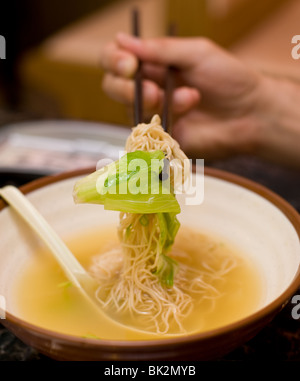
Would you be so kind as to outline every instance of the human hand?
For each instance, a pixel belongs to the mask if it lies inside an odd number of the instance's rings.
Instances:
[[[230,54],[207,39],[199,38],[164,38],[143,40],[127,35],[119,34],[114,42],[108,44],[103,53],[102,60],[103,68],[107,71],[103,83],[103,89],[113,98],[128,105],[132,105],[134,97],[134,86],[132,78],[137,68],[137,58],[142,59],[144,79],[143,87],[144,93],[144,107],[149,116],[161,112],[163,101],[163,86],[166,69],[170,65],[176,69],[176,87],[173,94],[172,107],[174,118],[172,129],[172,134],[179,142],[182,148],[189,156],[208,159],[216,159],[236,153],[258,153],[262,156],[274,156],[273,147],[268,147],[268,141],[270,134],[272,115],[277,112],[276,105],[281,100],[272,100],[272,93],[278,89],[278,85],[248,67]],[[281,141],[282,130],[275,139],[277,146]],[[286,146],[285,153],[289,150]]]

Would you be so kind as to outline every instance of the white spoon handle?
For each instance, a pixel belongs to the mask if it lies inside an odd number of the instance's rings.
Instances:
[[[23,194],[23,193],[13,186],[4,186],[0,191],[0,196],[25,220],[44,242],[51,251],[69,279],[74,286],[81,287],[81,280],[86,277],[91,278],[89,275],[73,255],[65,244],[48,223],[27,199]]]
[[[38,235],[50,250],[58,262],[68,278],[72,283],[90,303],[94,307],[96,312],[98,313],[109,322],[113,322],[117,325],[123,328],[129,329],[129,327],[105,314],[101,308],[96,296],[95,293],[99,285],[81,265],[58,235],[51,227],[19,189],[13,186],[6,186],[0,189],[0,195],[25,221]],[[138,332],[144,332],[143,330],[137,329],[134,327],[130,327],[131,330]]]

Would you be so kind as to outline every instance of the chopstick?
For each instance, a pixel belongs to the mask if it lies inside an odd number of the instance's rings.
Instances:
[[[174,87],[174,73],[175,69],[171,66],[167,67],[166,75],[164,87],[164,95],[165,93],[164,101],[162,119],[162,125],[163,129],[171,135],[171,128],[172,122],[171,118],[172,112],[171,114],[172,104],[172,95]],[[168,35],[173,37],[176,33],[176,28],[175,24],[170,24],[168,28]]]
[[[134,109],[134,119],[135,125],[136,125],[143,122],[143,101],[142,78],[142,64],[141,60],[138,60],[138,67],[136,72],[134,81],[135,85]],[[140,19],[139,12],[137,8],[134,8],[132,12],[132,31],[134,36],[139,37],[140,37]]]
[[[172,102],[172,94],[174,85],[173,80],[173,71],[171,67],[168,67],[167,69],[164,87],[164,101],[162,115],[162,126],[164,130],[170,134],[171,116],[170,106]]]
[[[165,95],[162,113],[162,126],[165,131],[171,134],[171,114],[172,94],[174,87],[174,68],[171,66],[167,68],[165,81],[164,86],[164,91]],[[134,82],[135,89],[134,104],[134,119],[135,125],[143,122],[143,100],[142,77],[142,64],[141,60],[138,60],[138,67],[135,75]],[[138,9],[134,8],[132,11],[132,32],[135,37],[140,37],[140,17]],[[175,24],[170,24],[168,31],[168,36],[175,36]]]

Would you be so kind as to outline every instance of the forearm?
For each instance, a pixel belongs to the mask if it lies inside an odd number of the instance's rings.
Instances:
[[[280,163],[300,168],[300,84],[283,78],[264,77],[260,91],[262,96],[259,108],[259,123],[261,123],[259,130],[258,142],[256,152],[258,156]]]

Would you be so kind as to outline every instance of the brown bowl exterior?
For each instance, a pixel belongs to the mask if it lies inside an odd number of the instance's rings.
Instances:
[[[263,327],[269,323],[272,319],[281,309],[281,306],[262,317],[258,316],[257,319],[249,319],[249,322],[244,321],[238,327],[234,324],[229,328],[228,326],[205,334],[201,334],[179,339],[174,339],[166,341],[136,342],[100,342],[94,339],[83,339],[61,334],[57,334],[44,329],[40,329],[17,319],[7,319],[4,324],[6,327],[25,343],[31,346],[43,354],[53,359],[61,361],[171,361],[204,361],[216,359],[228,353],[241,345],[256,335]]]
[[[274,317],[286,304],[300,286],[300,269],[298,268],[297,273],[293,281],[283,294],[264,308],[244,319],[212,331],[172,339],[144,341],[115,341],[77,338],[73,336],[61,334],[34,326],[8,313],[2,323],[12,332],[25,343],[33,347],[50,358],[58,360],[85,361],[144,361],[167,360],[209,360],[218,358],[236,348],[253,337],[266,325],[271,321]],[[257,193],[271,202],[283,212],[293,225],[300,238],[300,217],[296,210],[283,199],[268,189],[256,183],[241,177],[217,169],[205,168],[205,174],[234,183]],[[22,193],[27,193],[47,185],[69,178],[74,177],[92,172],[92,168],[43,178],[21,187]],[[0,211],[7,206],[0,200]]]

